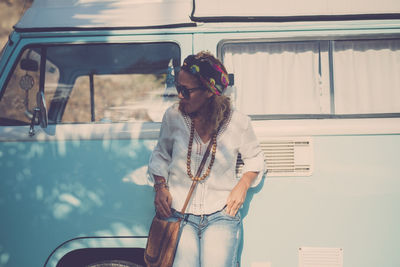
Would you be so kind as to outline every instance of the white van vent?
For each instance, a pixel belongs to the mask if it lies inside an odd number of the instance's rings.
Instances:
[[[300,247],[299,250],[299,267],[343,267],[343,248],[334,248],[312,247]]]
[[[266,163],[268,171],[268,176],[308,176],[312,175],[313,169],[313,143],[311,138],[306,138],[303,137],[299,138],[277,138],[260,141],[260,145],[264,153]],[[237,164],[237,170],[239,176],[244,163],[239,156]]]

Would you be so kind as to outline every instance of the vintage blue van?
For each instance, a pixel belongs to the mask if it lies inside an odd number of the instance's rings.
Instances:
[[[220,58],[234,78],[228,92],[235,107],[250,116],[265,154],[268,172],[261,184],[250,191],[242,210],[244,232],[241,249],[241,267],[400,267],[400,88],[400,1],[323,0],[293,1],[250,0],[245,2],[222,0],[99,0],[35,0],[14,29],[0,55],[0,267],[42,266],[46,267],[143,266],[143,254],[150,222],[154,214],[152,187],[147,182],[147,163],[158,136],[161,118],[166,108],[177,101],[174,75],[186,55],[207,49]],[[240,175],[241,162],[239,157],[237,168]]]

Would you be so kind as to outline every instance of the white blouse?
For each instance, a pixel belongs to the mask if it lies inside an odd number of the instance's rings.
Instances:
[[[213,213],[223,208],[231,191],[237,183],[240,177],[236,177],[236,163],[239,152],[244,163],[242,174],[249,171],[260,172],[252,184],[252,188],[258,185],[262,178],[265,170],[264,156],[254,132],[249,117],[237,111],[233,111],[228,124],[223,127],[217,137],[217,149],[213,166],[209,175],[206,179],[198,183],[187,208],[185,212],[200,215]],[[151,155],[148,170],[150,183],[154,183],[154,174],[166,178],[172,198],[172,207],[179,212],[182,208],[192,182],[187,173],[187,156],[191,119],[179,111],[177,103],[166,110],[162,122],[158,142]],[[191,161],[192,174],[195,175],[209,142],[204,143],[195,130],[193,141]],[[207,170],[211,156],[209,156],[204,166],[202,174]]]

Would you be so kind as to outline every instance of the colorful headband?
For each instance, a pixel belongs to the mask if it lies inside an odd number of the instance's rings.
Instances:
[[[209,60],[202,58],[197,58],[192,54],[185,59],[181,68],[186,71],[197,77],[202,83],[204,85],[213,93],[217,95],[222,95],[224,89],[228,86],[229,82],[228,74],[217,64],[213,63]]]

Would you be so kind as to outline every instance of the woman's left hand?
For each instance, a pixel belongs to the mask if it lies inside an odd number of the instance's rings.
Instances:
[[[251,184],[257,176],[259,172],[254,172],[250,171],[245,173],[244,173],[242,177],[230,193],[227,200],[226,207],[226,212],[231,216],[235,216],[239,209],[245,201],[248,189],[249,189]]]
[[[240,180],[230,193],[229,197],[228,195],[226,210],[227,214],[231,216],[235,216],[239,209],[245,201],[247,193],[249,186],[245,181],[241,180]]]

